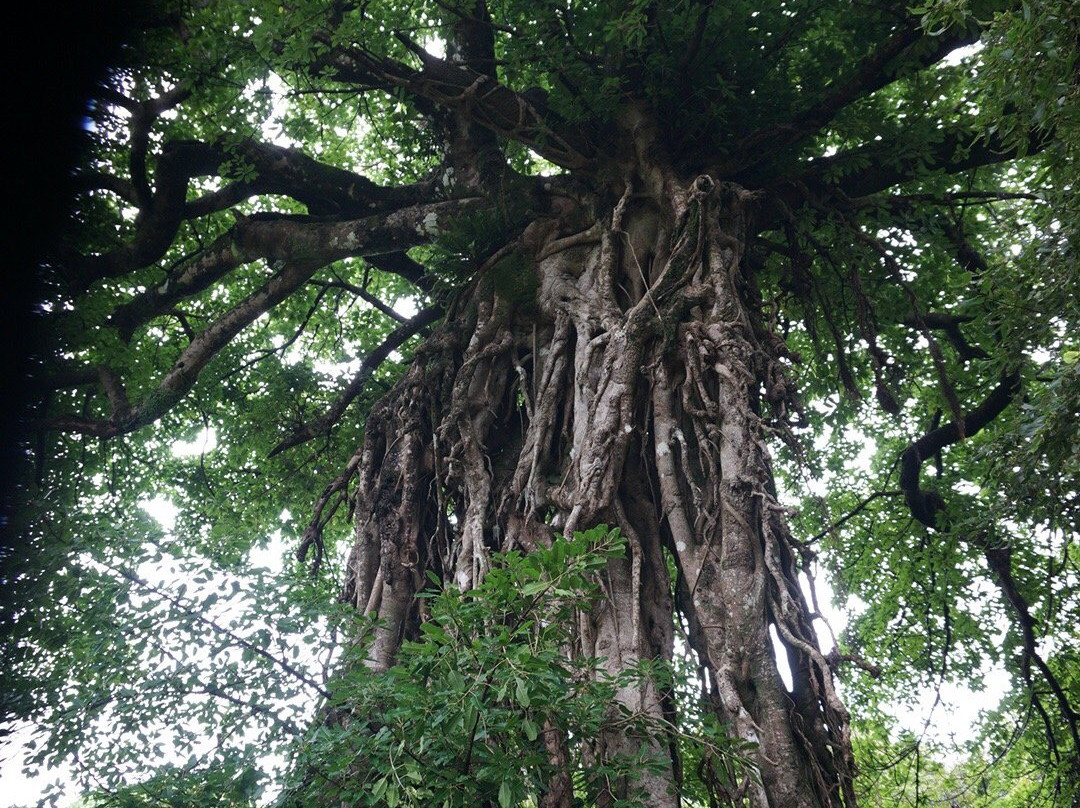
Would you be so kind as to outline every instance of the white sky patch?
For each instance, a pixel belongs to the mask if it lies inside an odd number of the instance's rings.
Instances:
[[[815,561],[812,582],[804,573],[799,575],[800,588],[806,601],[820,615],[812,619],[818,646],[824,654],[831,652],[836,646],[835,628],[847,625],[848,615],[834,605],[836,597],[825,576],[821,574]]]
[[[177,457],[184,457],[195,456],[212,452],[217,446],[217,432],[212,426],[204,429],[191,441],[176,441],[171,448],[173,455]]]
[[[74,795],[74,772],[70,766],[64,765],[29,776],[23,772],[23,758],[31,752],[29,745],[42,737],[44,731],[30,724],[21,724],[6,738],[0,748],[0,780],[4,784],[0,794],[0,806],[7,808],[36,804],[42,797],[49,785],[54,783],[60,786],[62,797],[60,801],[61,806]]]
[[[954,66],[959,64],[970,57],[982,51],[983,45],[980,41],[975,43],[955,49],[948,54],[940,63],[943,66]]]
[[[938,689],[929,689],[920,693],[914,705],[896,705],[891,712],[897,718],[897,729],[908,731],[918,737],[926,736],[952,746],[957,746],[973,739],[983,714],[996,708],[1003,694],[1009,689],[1010,682],[1009,673],[999,664],[984,668],[984,689],[978,692],[965,684],[944,682]],[[965,756],[945,749],[945,759],[952,764],[959,763]]]
[[[395,303],[394,310],[399,314],[410,320],[419,313],[419,309],[417,305],[417,299],[414,297],[406,297],[399,300]]]
[[[272,94],[272,107],[269,119],[263,123],[263,132],[269,141],[275,145],[287,148],[295,148],[301,144],[285,134],[284,127],[280,124],[287,116],[289,104],[288,94],[290,90],[286,83],[275,73],[271,73],[267,79],[266,86]]]
[[[788,660],[786,651],[781,643],[775,624],[770,623],[769,628],[769,632],[773,647],[778,670],[780,676],[787,691],[791,692],[793,688],[793,677]]]
[[[174,503],[166,497],[159,495],[140,502],[140,507],[156,520],[166,533],[173,533],[175,526],[178,509]]]
[[[434,38],[422,40],[421,45],[427,52],[436,57],[442,59],[446,59],[446,41],[439,37],[432,37]]]
[[[295,547],[293,542],[284,540],[282,530],[276,530],[270,536],[264,545],[254,547],[248,554],[248,561],[254,567],[258,567],[278,574],[283,571],[286,563],[286,559],[294,557]],[[286,509],[282,514],[282,522],[291,521],[291,514]],[[289,514],[289,519],[285,518],[285,514]]]

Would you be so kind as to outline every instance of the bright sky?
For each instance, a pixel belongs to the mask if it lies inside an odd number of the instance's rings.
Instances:
[[[23,757],[28,751],[27,746],[41,731],[28,724],[18,728],[0,747],[0,808],[13,808],[38,804],[51,783],[59,783],[63,788],[59,806],[69,805],[78,798],[79,792],[73,781],[73,770],[66,766],[45,771],[33,776],[23,774]],[[247,555],[250,565],[275,572],[282,571],[283,559],[291,550],[278,530],[262,547],[256,547]],[[163,495],[143,502],[143,508],[156,519],[168,534],[175,528],[177,510],[174,504]],[[212,451],[216,445],[216,436],[213,429],[205,430],[191,442],[177,442],[172,451],[179,456],[190,456]],[[138,573],[149,580],[162,581],[173,578],[169,569],[142,566]]]

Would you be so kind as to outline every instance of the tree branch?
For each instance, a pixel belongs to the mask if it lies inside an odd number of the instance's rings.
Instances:
[[[176,404],[194,385],[202,369],[242,329],[289,295],[312,275],[322,264],[291,263],[275,273],[268,282],[240,302],[192,340],[153,392],[147,395],[139,405],[117,411],[115,404],[111,416],[104,420],[62,415],[49,420],[42,426],[108,438],[131,432],[157,420]],[[105,387],[110,402],[114,399]]]
[[[909,446],[901,455],[901,470],[899,484],[905,495],[905,499],[914,517],[929,528],[937,529],[937,513],[945,507],[944,499],[936,492],[921,490],[919,478],[922,462],[938,453],[944,448],[974,435],[994,420],[1012,401],[1020,387],[1021,378],[1018,370],[1003,374],[999,383],[981,404],[964,417],[961,425],[953,422],[930,431]]]
[[[407,322],[408,318],[402,315],[362,287],[345,281],[335,276],[335,281],[321,281],[313,280],[308,282],[325,290],[333,288],[346,291],[359,298],[388,317],[402,323]]]
[[[506,87],[490,76],[436,57],[425,52],[421,55],[422,69],[416,70],[403,63],[377,56],[359,47],[333,49],[320,66],[338,80],[365,86],[379,86],[387,89],[400,88],[422,101],[455,113],[502,136],[522,143],[549,161],[568,169],[586,168],[590,163],[595,150],[583,135],[547,110],[541,111],[524,96]]]
[[[790,120],[755,132],[742,139],[734,150],[735,154],[744,156],[718,169],[724,177],[744,173],[765,162],[778,152],[817,133],[827,125],[846,107],[895,81],[905,70],[928,68],[957,48],[978,40],[977,32],[957,27],[947,36],[928,37],[918,20],[910,18],[883,43],[876,45],[851,74],[835,83],[812,105],[796,112]]]
[[[106,566],[125,579],[162,598],[181,610],[197,621],[207,626],[216,633],[227,637],[240,647],[263,659],[312,689],[324,698],[329,698],[330,694],[324,687],[288,662],[273,655],[211,619],[184,603],[182,599],[152,584],[147,580],[128,570],[108,564]]]
[[[134,240],[112,252],[84,258],[73,264],[66,263],[61,269],[71,286],[78,291],[86,290],[97,279],[120,276],[136,268],[148,265],[163,256],[173,242],[182,219],[188,182],[194,177],[208,175],[216,171],[221,161],[220,156],[208,153],[204,144],[176,143],[165,146],[160,155],[155,173],[157,191],[141,210],[140,220]]]
[[[242,161],[256,172],[256,179],[240,184],[242,188],[256,194],[281,194],[297,200],[306,206],[310,214],[317,216],[370,214],[434,200],[436,192],[433,182],[393,187],[380,186],[360,174],[321,162],[296,149],[249,140],[234,146],[212,146],[224,159],[231,158]],[[197,209],[199,203],[197,199],[192,205]]]
[[[286,450],[326,433],[337,422],[348,407],[362,391],[367,381],[390,354],[423,328],[433,323],[442,316],[443,311],[435,306],[421,312],[411,320],[403,324],[388,335],[380,345],[369,353],[359,369],[341,395],[322,416],[306,423],[286,439],[273,448],[268,456],[272,457]]]
[[[191,90],[186,83],[181,83],[155,98],[140,102],[129,108],[132,112],[130,131],[130,147],[129,162],[130,178],[140,208],[148,208],[152,202],[152,194],[148,180],[146,159],[149,149],[151,131],[154,124],[163,113],[174,108],[191,95]]]
[[[1053,138],[1047,133],[1033,131],[1022,148],[1006,142],[997,133],[988,136],[966,128],[956,127],[949,130],[943,130],[939,139],[922,150],[913,151],[897,140],[885,141],[866,147],[815,160],[808,164],[805,172],[790,182],[824,193],[839,191],[848,198],[865,196],[876,193],[935,171],[954,174],[974,168],[1006,162],[1039,152],[1048,146]]]
[[[357,472],[364,453],[364,448],[362,445],[353,455],[342,472],[325,487],[314,507],[312,517],[304,532],[296,553],[297,560],[301,563],[305,563],[308,555],[314,546],[315,556],[311,566],[312,575],[316,574],[321,566],[325,553],[325,549],[322,536],[323,529],[339,508],[346,496],[347,487],[352,478]],[[326,513],[330,501],[336,494],[338,498]]]
[[[155,174],[155,192],[146,204],[140,206],[140,216],[135,236],[131,242],[109,253],[81,258],[62,267],[75,290],[83,290],[97,279],[120,276],[159,260],[173,243],[182,221],[222,209],[257,194],[281,194],[302,202],[313,215],[356,216],[388,211],[433,200],[436,194],[433,184],[422,184],[399,187],[382,187],[358,174],[319,162],[296,150],[248,140],[231,146],[190,141],[173,142],[163,148]],[[253,180],[237,183],[189,203],[185,201],[190,181],[197,177],[218,174],[229,159],[239,160],[252,168],[258,176]],[[112,180],[110,190],[129,192]]]
[[[960,324],[975,319],[969,316],[965,317],[941,312],[926,312],[902,319],[902,323],[907,326],[922,329],[940,330],[944,332],[947,338],[963,361],[968,361],[974,359],[988,359],[990,354],[976,346],[972,346],[967,340],[960,329]]]
[[[434,285],[424,266],[411,258],[404,252],[397,252],[365,256],[365,261],[381,271],[397,275],[407,280],[423,292],[430,294],[434,290]]]
[[[352,220],[330,222],[268,214],[239,218],[235,225],[176,273],[115,310],[110,319],[127,340],[139,326],[172,307],[177,301],[198,294],[242,264],[263,258],[269,263],[284,262],[313,263],[320,267],[343,258],[373,255],[381,257],[433,240],[453,217],[481,206],[479,199],[465,199],[417,205],[381,215]],[[398,263],[412,275],[414,267],[404,262]],[[381,269],[378,258],[371,262]]]
[[[114,175],[101,172],[84,172],[73,177],[71,181],[71,188],[76,193],[85,193],[100,190],[110,191],[129,204],[136,207],[141,203],[133,185],[125,179]]]
[[[776,174],[756,179],[766,201],[759,210],[762,229],[767,229],[790,217],[789,211],[811,202],[819,206],[841,210],[851,208],[853,199],[857,206],[868,204],[873,195],[934,172],[950,175],[977,168],[1011,161],[1040,152],[1052,144],[1053,134],[1033,130],[1025,143],[1018,145],[1005,142],[998,134],[984,135],[969,129],[957,127],[940,132],[938,141],[914,152],[898,138],[807,162],[802,173]],[[895,197],[890,196],[881,201],[888,203]]]
[[[1074,754],[1080,754],[1080,729],[1078,725],[1080,714],[1072,706],[1069,697],[1058,678],[1038,652],[1036,622],[1030,611],[1030,607],[1020,591],[1012,574],[1012,548],[1007,545],[995,546],[983,537],[981,543],[988,566],[995,575],[1000,589],[1015,613],[1021,631],[1023,650],[1021,668],[1023,677],[1034,698],[1036,692],[1033,685],[1030,668],[1032,662],[1039,669],[1057,701],[1063,718],[1067,724],[1073,743]]]
[[[881,497],[889,497],[901,495],[903,491],[886,490],[882,491],[876,491],[865,498],[853,509],[805,542],[807,546],[812,545],[824,537],[837,529],[864,510],[867,506],[875,500]]]
[[[909,212],[916,204],[935,205],[949,207],[964,207],[970,205],[987,205],[996,201],[1024,200],[1035,202],[1044,202],[1045,198],[1035,193],[996,191],[968,190],[940,194],[926,193],[898,194],[884,198],[877,196],[850,199],[849,204],[852,209],[887,205],[889,209],[899,212]]]
[[[228,245],[217,244],[212,261],[200,267],[181,292],[188,294],[197,285],[207,286],[209,277],[219,277],[240,264],[262,258],[279,269],[262,287],[250,294],[193,339],[156,388],[139,406],[113,412],[110,418],[102,420],[62,415],[42,423],[41,427],[63,429],[104,437],[128,433],[157,420],[188,392],[207,363],[246,326],[286,298],[309,279],[313,273],[333,260],[365,254],[367,250],[377,253],[429,241],[449,219],[477,206],[482,200],[457,200],[413,207],[379,217],[343,222],[315,222],[278,217],[241,219]],[[142,295],[143,308],[128,309],[126,329],[139,318],[148,318],[174,301],[169,279],[163,285]]]

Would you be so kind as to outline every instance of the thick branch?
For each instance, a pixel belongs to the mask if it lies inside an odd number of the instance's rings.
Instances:
[[[153,392],[146,396],[138,406],[130,407],[124,398],[122,407],[117,407],[115,390],[118,380],[113,374],[104,386],[113,408],[111,416],[105,420],[91,419],[74,416],[58,416],[43,426],[108,438],[134,431],[157,420],[176,404],[189,391],[208,362],[246,326],[283,300],[310,277],[322,265],[294,263],[287,265],[273,276],[269,281],[230,310],[192,340]]]
[[[459,66],[421,51],[422,69],[416,70],[400,62],[376,56],[358,47],[334,50],[322,65],[339,80],[365,86],[378,86],[404,89],[420,100],[453,112],[500,135],[522,143],[549,161],[568,169],[577,169],[588,166],[595,150],[581,134],[549,111],[541,111],[524,96],[513,91],[490,76],[467,67]]]
[[[139,198],[133,185],[122,177],[101,172],[84,172],[73,177],[71,181],[71,188],[76,193],[85,193],[100,190],[110,191],[132,206],[139,206]]]
[[[921,490],[919,478],[922,462],[965,437],[971,437],[994,420],[1011,402],[1020,386],[1020,371],[1005,374],[983,403],[967,414],[960,425],[954,422],[930,431],[909,446],[901,456],[900,488],[904,491],[906,501],[914,517],[928,527],[937,529],[937,514],[946,504],[937,492]]]
[[[1075,754],[1080,755],[1080,730],[1078,726],[1079,713],[1073,708],[1068,695],[1059,680],[1039,653],[1037,643],[1036,622],[1025,599],[1021,593],[1012,574],[1012,548],[1006,545],[995,547],[984,539],[982,543],[985,557],[990,568],[997,578],[999,587],[1015,613],[1021,632],[1023,648],[1022,673],[1033,697],[1038,698],[1031,679],[1030,668],[1032,662],[1038,668],[1051,690],[1070,732]]]
[[[893,82],[908,70],[930,67],[957,48],[977,41],[977,33],[957,26],[949,35],[929,37],[916,19],[909,19],[883,43],[875,47],[848,76],[836,82],[812,105],[795,113],[791,120],[758,131],[741,140],[734,152],[744,156],[722,168],[721,173],[726,176],[744,172],[752,166],[761,164],[778,152],[817,133],[830,123],[844,108]]]
[[[967,361],[974,359],[988,359],[990,354],[976,346],[972,346],[967,340],[960,329],[960,325],[975,318],[965,317],[942,312],[928,312],[917,314],[902,321],[904,325],[922,329],[940,330],[944,332],[949,341],[953,346],[962,360]]]
[[[496,58],[494,30],[491,17],[485,0],[475,0],[470,14],[455,13],[456,19],[452,27],[454,35],[448,45],[448,57],[481,74],[496,78]]]
[[[498,195],[503,191],[508,167],[495,132],[476,123],[466,107],[453,110],[442,109],[434,116],[445,143],[446,164],[453,177],[455,186]],[[474,0],[471,15],[455,15],[452,32],[446,44],[447,60],[471,70],[496,82],[496,61],[494,31],[485,0]],[[416,47],[422,61],[430,56],[425,50]]]
[[[160,284],[116,309],[110,319],[126,339],[142,324],[172,307],[177,301],[198,294],[242,264],[256,260],[312,263],[321,266],[345,258],[361,256],[379,256],[370,260],[379,268],[400,264],[408,273],[398,272],[415,283],[413,261],[378,260],[435,238],[452,218],[478,206],[480,200],[455,200],[413,206],[389,214],[336,222],[325,222],[302,218],[268,215],[239,218],[236,225],[178,271]]]
[[[45,377],[34,379],[33,384],[36,390],[49,391],[76,388],[100,383],[100,378],[98,368],[94,366],[75,367],[65,366]]]
[[[319,162],[295,150],[252,141],[230,146],[184,141],[164,146],[155,171],[155,191],[147,203],[140,206],[140,218],[135,236],[131,242],[109,253],[85,258],[65,269],[74,289],[84,289],[99,278],[116,277],[159,260],[173,243],[182,221],[221,209],[256,194],[279,194],[288,196],[306,205],[312,214],[357,216],[390,210],[434,199],[434,190],[427,185],[384,188],[355,173]],[[250,166],[257,175],[255,179],[232,185],[189,203],[185,203],[189,182],[196,177],[218,174],[228,159],[238,159]],[[112,181],[106,186],[125,196],[141,196],[134,190]],[[100,178],[89,181],[100,187],[107,185]]]
[[[938,141],[917,152],[913,152],[898,141],[886,141],[810,162],[802,174],[760,178],[761,187],[767,191],[774,207],[771,212],[763,211],[763,224],[784,219],[783,208],[797,208],[812,199],[840,197],[846,207],[849,199],[870,196],[933,172],[953,174],[980,167],[1007,162],[1039,152],[1050,145],[1053,136],[1033,131],[1023,147],[1005,143],[999,135],[983,136],[969,129],[955,128],[944,132]]]
[[[433,291],[434,285],[424,266],[411,258],[404,252],[398,252],[365,256],[365,261],[380,271],[398,275],[411,283],[422,291],[429,294]]]
[[[915,152],[903,149],[901,143],[889,141],[814,161],[799,180],[810,186],[833,186],[849,197],[858,197],[878,192],[934,171],[953,174],[975,168],[1006,162],[1041,151],[1049,145],[1051,138],[1045,133],[1033,132],[1023,148],[1007,143],[997,134],[986,136],[967,129],[955,128],[946,131],[938,141],[928,145],[925,151]],[[841,177],[835,181],[828,181],[829,176]],[[898,159],[897,154],[907,155]]]
[[[164,112],[174,108],[192,94],[188,85],[182,83],[158,97],[136,104],[132,109],[129,163],[131,183],[135,191],[139,207],[145,209],[152,205],[152,194],[148,179],[146,158],[149,150],[151,132],[153,125]]]
[[[279,194],[288,196],[304,204],[312,215],[356,215],[378,212],[434,200],[434,189],[429,183],[397,187],[380,186],[363,176],[316,160],[295,149],[249,140],[229,149],[213,146],[223,156],[241,160],[255,170],[256,178],[238,185],[249,194]],[[197,209],[200,203],[197,199],[189,208]]]
[[[211,174],[216,171],[221,161],[220,155],[210,154],[204,144],[176,143],[164,147],[155,171],[156,191],[141,211],[140,221],[134,238],[131,242],[109,253],[85,258],[76,264],[64,266],[64,271],[72,288],[82,291],[98,279],[123,275],[135,268],[145,266],[159,259],[173,242],[182,219],[188,183],[193,177]]]
[[[110,380],[105,389],[114,405],[111,417],[101,420],[61,415],[43,426],[108,437],[131,432],[160,418],[190,390],[202,369],[238,332],[304,284],[316,270],[337,259],[365,254],[367,250],[378,253],[422,243],[438,235],[440,224],[475,206],[479,200],[460,200],[418,206],[379,217],[347,222],[313,222],[280,217],[243,219],[237,224],[230,243],[217,245],[212,262],[199,267],[200,272],[183,287],[185,294],[212,275],[218,277],[242,263],[262,259],[279,269],[263,286],[237,304],[192,340],[153,393],[137,406],[116,408],[118,380]],[[148,317],[165,305],[162,300],[173,294],[168,282],[146,294],[159,296],[139,298],[160,308],[129,311],[128,328],[137,316]]]

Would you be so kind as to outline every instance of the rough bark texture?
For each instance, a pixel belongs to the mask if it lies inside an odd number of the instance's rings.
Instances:
[[[686,183],[658,170],[648,182],[618,184],[610,199],[563,200],[549,218],[536,221],[512,244],[488,261],[394,391],[370,415],[359,470],[356,537],[345,595],[361,610],[380,618],[367,663],[376,671],[392,665],[401,639],[417,630],[416,595],[428,569],[468,589],[485,575],[492,552],[534,548],[558,531],[569,533],[603,523],[619,527],[628,540],[626,557],[611,561],[603,577],[604,607],[580,615],[576,653],[600,658],[613,674],[644,660],[672,657],[675,614],[682,613],[708,673],[708,705],[740,738],[755,743],[760,782],[745,784],[753,806],[817,806],[853,803],[848,718],[834,691],[832,676],[816,642],[797,576],[796,552],[776,498],[760,406],[787,401],[781,345],[757,320],[754,292],[741,272],[742,247],[751,226],[752,195],[703,175]],[[664,765],[598,799],[600,805],[629,791],[654,806],[677,806],[679,764],[663,739],[633,739],[614,733],[596,740],[596,755],[610,755],[637,743]],[[649,682],[617,693],[624,706],[662,719],[666,695]],[[794,689],[788,693],[778,673],[769,628],[778,631],[794,674]],[[663,551],[674,557],[678,580],[671,582]]]

